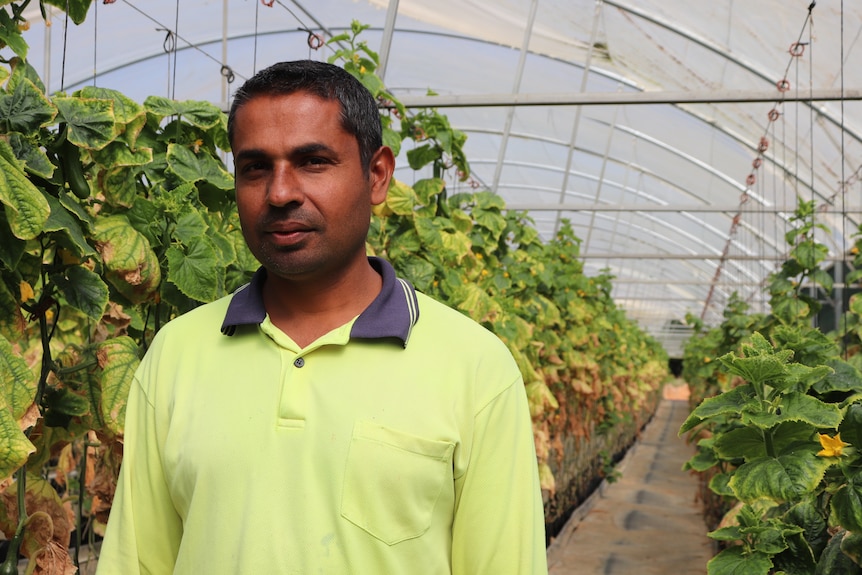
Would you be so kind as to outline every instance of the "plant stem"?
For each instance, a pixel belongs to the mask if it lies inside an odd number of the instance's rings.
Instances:
[[[775,457],[775,451],[773,439],[772,431],[767,429],[762,431],[765,444],[766,452],[767,456],[773,458]]]

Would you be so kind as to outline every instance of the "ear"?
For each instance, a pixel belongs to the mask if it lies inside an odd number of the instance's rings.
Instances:
[[[393,175],[395,164],[394,156],[391,149],[386,146],[381,146],[375,153],[371,160],[369,167],[369,181],[371,188],[371,201],[372,205],[379,205],[385,201],[390,182]]]

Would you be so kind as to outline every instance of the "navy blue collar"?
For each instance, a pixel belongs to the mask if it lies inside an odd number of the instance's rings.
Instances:
[[[369,257],[369,262],[382,278],[382,289],[375,299],[359,316],[354,323],[351,330],[350,338],[367,339],[398,338],[406,348],[412,326],[418,321],[419,311],[416,293],[412,285],[407,281],[396,277],[394,269],[387,261],[376,257]],[[232,336],[239,325],[258,325],[267,317],[262,296],[262,289],[266,276],[266,270],[262,267],[255,272],[250,283],[240,288],[233,294],[221,328],[223,334]]]

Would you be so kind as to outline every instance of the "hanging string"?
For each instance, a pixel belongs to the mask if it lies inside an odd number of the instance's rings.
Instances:
[[[173,56],[173,73],[171,82],[172,86],[171,91],[171,99],[175,99],[176,95],[176,89],[177,83],[176,79],[177,71],[177,63],[178,51],[176,42],[174,42],[172,58]],[[179,35],[179,14],[180,0],[176,0],[174,34]]]
[[[840,1],[840,79],[841,97],[840,101],[841,149],[841,195],[840,199],[841,205],[841,225],[842,229],[841,238],[841,259],[835,264],[841,266],[843,283],[843,274],[847,253],[846,244],[847,232],[846,228],[847,220],[846,198],[845,143],[845,132],[844,128],[845,116],[845,101],[844,97],[845,85],[844,67],[845,53],[845,39],[844,0]],[[839,295],[836,299],[836,303],[841,306],[840,310],[841,324],[846,324],[846,311],[844,307],[844,287],[838,289]],[[842,336],[841,342],[843,357],[846,362],[849,358],[846,337]],[[837,325],[836,329],[841,333],[841,325]]]
[[[256,73],[257,71],[257,55],[259,32],[259,8],[260,4],[255,3],[255,21],[254,38],[253,61],[253,72]]]
[[[61,81],[60,90],[61,92],[65,90],[65,72],[67,49],[68,26],[69,18],[68,14],[69,12],[69,0],[66,0],[66,5],[64,26],[63,45],[63,51],[61,69]]]
[[[703,319],[712,303],[715,290],[724,268],[727,263],[730,249],[738,230],[744,206],[750,199],[750,193],[757,180],[756,174],[758,165],[749,174],[746,179],[746,187],[739,200],[739,208],[732,220],[730,229],[721,255],[708,291],[700,317]],[[775,106],[768,114],[770,124],[779,118],[777,110],[779,105],[784,103],[784,96],[792,87],[787,79],[787,75],[795,59],[804,51],[804,45],[801,41],[812,16],[812,10],[817,2],[812,2],[808,8],[808,13],[797,40],[791,46],[790,50],[791,58],[786,67],[784,77],[775,83],[780,96]],[[769,126],[766,127],[757,147],[757,158],[764,158],[769,146],[769,141],[767,137]],[[798,170],[793,174],[798,176]],[[798,123],[798,112],[796,115]]]
[[[205,57],[218,65],[220,70],[226,67],[233,74],[243,80],[247,79],[243,75],[236,73],[225,63],[210,54],[196,45],[170,29],[163,23],[134,5],[130,0],[123,0],[124,3],[145,18],[156,24],[156,31],[164,31],[166,35],[163,43],[163,47],[166,53],[171,53],[178,49],[177,46],[179,40],[188,46],[201,54]],[[171,78],[170,65],[169,67],[168,77]],[[111,0],[105,3],[111,3],[117,0]]]
[[[809,160],[810,164],[809,169],[809,181],[811,198],[811,202],[815,202],[814,145],[814,105],[808,106],[809,112]],[[812,94],[813,88],[813,66],[814,56],[813,52],[814,48],[813,43],[813,15],[811,15],[808,24],[808,44],[809,48],[808,65],[809,100],[813,102]],[[813,281],[809,280],[809,295],[812,300],[817,300],[818,288]],[[813,315],[812,321],[813,327],[819,328],[820,320],[820,314],[818,313]],[[816,225],[817,214],[816,209],[812,214],[812,223]],[[812,237],[813,237],[816,226],[812,230]]]
[[[95,88],[97,80],[97,61],[98,39],[98,1],[96,1],[94,5],[94,37],[93,60],[93,85]]]

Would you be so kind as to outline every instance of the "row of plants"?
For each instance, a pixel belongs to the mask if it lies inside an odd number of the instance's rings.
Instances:
[[[125,402],[132,376],[153,335],[169,320],[200,304],[227,295],[247,281],[257,264],[245,247],[237,218],[232,176],[222,162],[229,150],[224,113],[210,103],[150,97],[140,104],[113,90],[92,87],[50,95],[26,57],[22,13],[30,1],[0,1],[0,83],[0,419],[0,529],[11,542],[0,574],[16,570],[19,555],[29,558],[28,573],[74,573],[83,539],[101,533],[109,511],[121,459]],[[376,209],[368,239],[369,252],[384,256],[419,289],[459,309],[495,332],[508,344],[523,374],[533,419],[543,487],[551,497],[558,487],[548,464],[555,445],[566,432],[586,436],[649,407],[667,374],[664,351],[613,305],[610,276],[586,277],[579,259],[579,241],[566,223],[554,239],[543,243],[527,214],[507,210],[501,198],[486,191],[451,193],[449,188],[465,188],[471,171],[463,151],[466,137],[433,108],[409,113],[376,77],[377,55],[357,38],[366,27],[355,22],[349,32],[328,41],[336,50],[330,61],[340,62],[380,99],[385,142],[398,153],[404,145],[407,162],[421,176],[411,185],[393,181],[387,201]],[[69,0],[69,13],[77,23],[84,20],[90,0]]]
[[[693,319],[697,333],[685,347],[683,375],[692,387],[693,411],[679,432],[697,439],[697,453],[685,466],[702,474],[709,487],[708,510],[714,512],[710,535],[723,548],[708,564],[709,575],[750,574],[822,575],[836,573],[850,575],[862,572],[862,420],[862,293],[852,296],[841,327],[827,334],[813,326],[821,305],[817,294],[831,295],[834,280],[823,265],[829,250],[815,239],[816,211],[814,202],[800,201],[785,239],[790,247],[789,257],[769,279],[770,314],[748,314],[748,306],[736,296],[730,298],[722,324],[709,330]],[[862,228],[851,252],[854,270],[845,278],[848,285],[858,284],[862,276]]]

